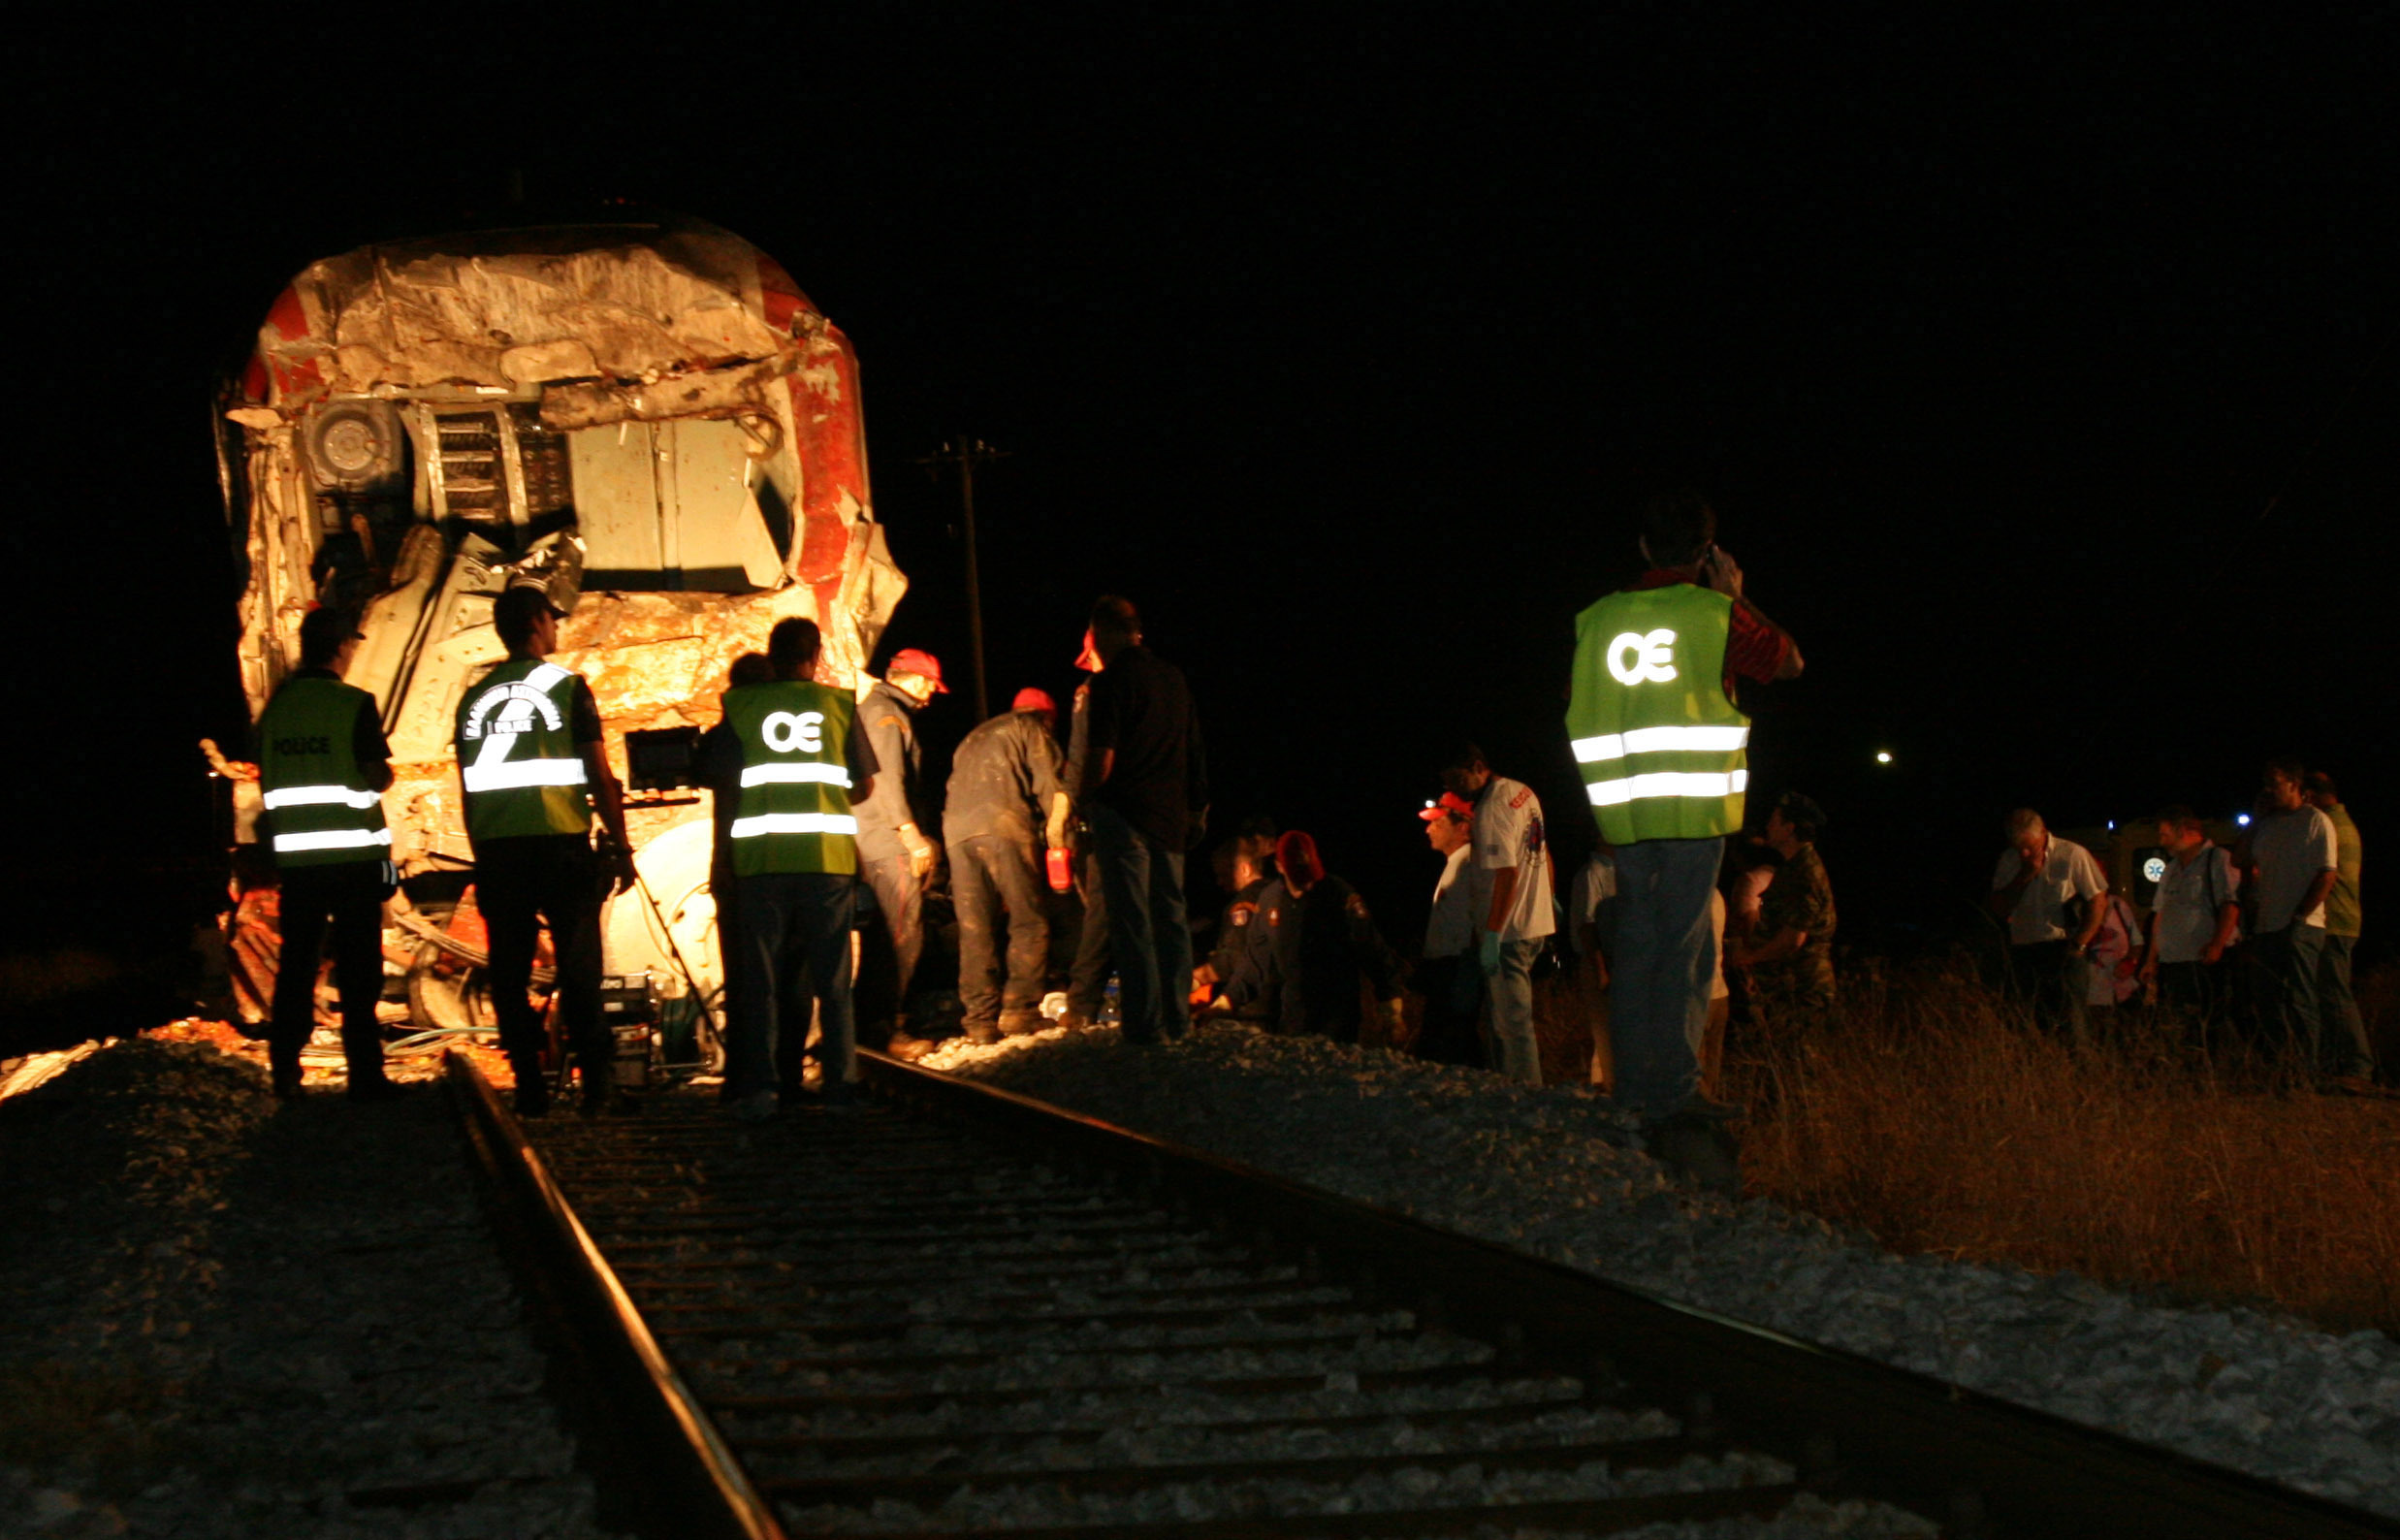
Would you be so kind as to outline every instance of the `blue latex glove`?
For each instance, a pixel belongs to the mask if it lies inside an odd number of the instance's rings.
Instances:
[[[1501,948],[1501,938],[1497,932],[1486,930],[1479,933],[1478,955],[1481,970],[1487,977],[1496,975],[1500,968]]]

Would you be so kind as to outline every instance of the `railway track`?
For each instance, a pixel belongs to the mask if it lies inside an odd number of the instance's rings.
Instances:
[[[1007,1094],[868,1055],[866,1104],[751,1128],[688,1092],[662,1097],[649,1117],[591,1123],[553,1117],[528,1138],[467,1062],[451,1060],[451,1086],[500,1202],[497,1208],[617,1522],[656,1537],[818,1534],[1206,1537],[1611,1533],[1667,1521],[1776,1516],[1808,1494],[1887,1499],[1964,1536],[2391,1536],[2400,1524],[1846,1355],[1816,1348]]]

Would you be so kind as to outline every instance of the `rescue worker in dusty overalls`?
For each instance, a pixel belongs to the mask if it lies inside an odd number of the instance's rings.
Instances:
[[[375,1009],[382,987],[382,904],[397,887],[381,793],[394,780],[373,696],[341,681],[340,674],[358,635],[347,612],[318,607],[302,619],[301,666],[272,695],[257,722],[258,761],[268,841],[280,875],[280,946],[269,1038],[272,1089],[279,1099],[298,1097],[302,1083],[301,1052],[313,1032],[315,988],[330,921],[350,1100],[385,1100],[400,1091],[387,1076]]]
[[[476,898],[490,936],[490,979],[501,1039],[516,1079],[515,1106],[522,1115],[546,1113],[550,1100],[540,1064],[545,1033],[528,993],[539,926],[547,923],[556,959],[556,996],[560,1027],[582,1079],[584,1111],[593,1116],[611,1109],[613,1039],[600,1017],[601,903],[611,887],[622,893],[635,882],[619,784],[606,759],[597,706],[584,678],[544,658],[556,647],[558,615],[543,589],[526,584],[506,590],[494,603],[493,626],[509,656],[464,691],[453,735],[464,792],[465,821],[476,858]],[[603,829],[596,852],[590,839],[595,806]]]
[[[1018,691],[1008,711],[972,729],[955,750],[943,815],[958,927],[964,1033],[977,1044],[1040,1029],[1039,1006],[1046,980],[1050,930],[1040,839],[1054,818],[1063,824],[1069,802],[1062,784],[1063,757],[1055,736],[1057,705],[1045,691],[1031,688]],[[1005,985],[997,942],[1004,926],[1008,937]]]
[[[854,805],[873,793],[879,768],[871,743],[855,722],[857,704],[849,692],[813,681],[822,634],[812,621],[792,617],[777,624],[768,642],[773,682],[740,686],[723,695],[724,721],[732,731],[709,742],[694,778],[707,785],[738,786],[738,801],[729,829],[740,920],[726,960],[733,984],[724,1074],[735,1114],[750,1122],[773,1118],[779,1107],[778,1046],[789,1061],[780,1082],[786,1094],[798,1089],[797,1056],[813,1000],[817,1015],[825,1106],[848,1104],[855,1066],[850,938],[860,859]]]
[[[858,702],[856,716],[881,772],[872,794],[862,792],[854,799],[858,859],[882,927],[865,931],[860,993],[865,1042],[906,1059],[919,1058],[932,1044],[907,1032],[908,1003],[924,940],[923,898],[940,851],[920,826],[919,749],[912,719],[938,693],[947,693],[937,658],[919,649],[904,649],[892,658],[884,677]]]

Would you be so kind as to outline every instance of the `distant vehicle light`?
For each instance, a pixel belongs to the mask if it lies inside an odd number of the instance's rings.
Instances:
[[[2236,815],[2235,821],[2238,826],[2247,827],[2252,821],[2252,816],[2246,813]]]
[[[2155,884],[2162,882],[2167,869],[2166,861],[2163,856],[2154,855],[2143,861],[2142,872],[2145,881]]]
[[[1894,756],[1888,752],[1878,752],[1875,755],[1876,762],[1880,764],[1891,764]]]

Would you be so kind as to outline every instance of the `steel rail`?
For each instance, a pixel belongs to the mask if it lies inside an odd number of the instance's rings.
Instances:
[[[605,1495],[625,1498],[635,1530],[651,1540],[786,1540],[775,1514],[656,1342],[627,1293],[518,1123],[472,1062],[456,1053],[446,1059],[447,1079],[474,1154],[497,1190],[514,1253],[529,1296],[555,1316],[554,1351],[569,1359],[568,1374],[579,1383],[581,1410],[597,1419],[605,1459],[644,1471],[641,1482],[619,1481],[610,1470],[595,1471]]]
[[[1522,1343],[1525,1364],[1556,1364],[1621,1380],[1659,1404],[1685,1411],[1688,1429],[1724,1432],[1793,1462],[1818,1489],[1879,1498],[1944,1521],[1946,1533],[1961,1536],[2087,1537],[2173,1536],[2180,1540],[2350,1540],[2400,1536],[2400,1524],[2316,1495],[1915,1373],[1689,1306],[1004,1090],[862,1051],[862,1075],[870,1086],[905,1104],[1047,1146],[1077,1166],[1112,1173],[1164,1202],[1182,1201],[1286,1255],[1306,1253],[1361,1284],[1361,1293],[1412,1301],[1484,1339]]]

